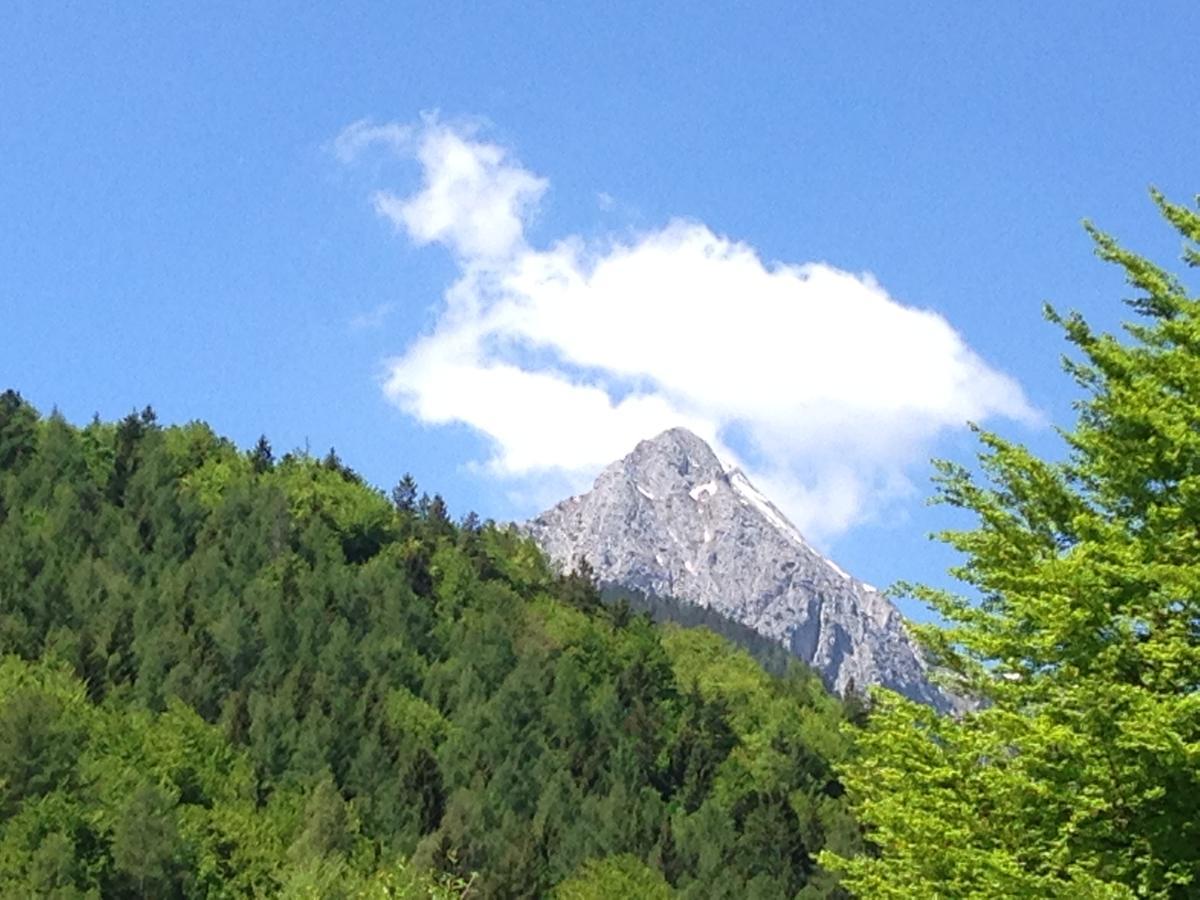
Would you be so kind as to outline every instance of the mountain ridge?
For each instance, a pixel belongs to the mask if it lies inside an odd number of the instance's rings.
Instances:
[[[929,670],[899,611],[880,591],[846,572],[810,545],[801,533],[739,468],[724,466],[708,444],[685,428],[672,428],[638,444],[631,453],[603,469],[589,492],[566,499],[525,524],[524,528],[559,567],[568,568],[584,557],[601,581],[708,607],[779,643],[819,672],[832,690],[844,695],[877,683],[945,711],[953,706],[950,698],[930,681]]]

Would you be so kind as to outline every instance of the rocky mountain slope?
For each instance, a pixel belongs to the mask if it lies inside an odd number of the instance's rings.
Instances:
[[[875,589],[847,574],[815,550],[778,509],[759,493],[740,470],[725,468],[705,441],[678,427],[639,444],[631,454],[602,471],[590,492],[564,501],[527,523],[527,530],[554,561],[566,568],[585,557],[601,581],[710,607],[779,642],[821,673],[830,687],[840,693],[878,683],[943,710],[951,706],[950,698],[929,682],[927,669],[896,607]]]

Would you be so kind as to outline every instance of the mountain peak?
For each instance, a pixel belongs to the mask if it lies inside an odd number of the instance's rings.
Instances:
[[[710,446],[686,428],[672,428],[638,444],[630,454],[604,469],[590,492],[564,501],[530,521],[525,527],[552,560],[564,568],[585,557],[602,582],[709,607],[778,642],[822,674],[829,686],[840,694],[878,683],[944,710],[951,701],[928,681],[926,667],[896,608],[882,594],[846,573],[811,547],[786,517],[737,469],[726,470]]]
[[[713,454],[710,445],[690,430],[681,426],[676,426],[665,430],[657,435],[639,442],[638,447],[649,445],[678,448],[683,451],[694,450]]]
[[[721,468],[721,463],[709,444],[690,430],[682,427],[673,427],[649,439],[641,441],[625,459],[640,460],[652,455],[664,455],[689,464],[688,468],[699,468],[704,469]]]
[[[676,427],[662,432],[654,437],[640,442],[627,456],[608,467],[596,481],[597,489],[603,483],[624,480],[643,486],[645,492],[656,490],[661,493],[682,489],[687,490],[701,483],[723,477],[724,470],[721,462],[712,449],[705,441],[686,428]]]

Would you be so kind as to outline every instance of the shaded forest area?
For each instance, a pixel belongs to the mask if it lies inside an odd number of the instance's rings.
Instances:
[[[652,620],[661,624],[672,623],[687,628],[705,628],[721,636],[750,655],[768,673],[782,677],[794,666],[799,664],[796,657],[777,641],[763,636],[749,627],[713,609],[686,602],[673,597],[634,590],[617,585],[601,584],[601,598],[610,605],[627,604],[632,612],[648,614]]]

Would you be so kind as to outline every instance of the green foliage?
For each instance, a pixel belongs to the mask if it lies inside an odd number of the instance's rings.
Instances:
[[[37,416],[33,409],[23,402],[19,394],[10,389],[0,395],[0,469],[7,470],[13,469],[26,457],[32,454],[35,448],[37,431]]]
[[[111,833],[111,855],[114,869],[137,885],[137,892],[144,896],[163,896],[170,891],[179,838],[175,818],[175,801],[152,782],[142,780],[119,808]]]
[[[923,588],[914,593],[933,604],[950,624],[924,632],[931,649],[987,706],[958,720],[940,719],[898,698],[881,696],[846,780],[879,855],[827,860],[860,895],[875,897],[1192,897],[1200,888],[1200,820],[1195,811],[1200,788],[1200,429],[1200,303],[1174,277],[1090,227],[1101,257],[1120,266],[1138,294],[1128,303],[1143,318],[1126,327],[1127,341],[1093,331],[1079,315],[1048,314],[1082,355],[1065,366],[1085,393],[1064,462],[1048,462],[993,434],[980,433],[982,479],[957,464],[940,464],[941,499],[978,517],[977,528],[943,536],[966,559],[954,572],[978,592],[978,602]],[[1188,264],[1199,264],[1200,215],[1154,195],[1155,202],[1185,240]]]
[[[717,634],[744,650],[769,673],[783,677],[791,667],[801,665],[795,656],[779,643],[762,635],[745,625],[713,609],[668,597],[627,590],[618,586],[607,586],[602,591],[602,599],[611,604],[627,603],[630,613],[645,612],[656,622],[677,624],[689,628],[704,628]]]
[[[802,670],[776,679],[711,633],[659,629],[626,605],[605,606],[586,569],[558,577],[530,540],[469,517],[456,527],[439,496],[420,495],[408,477],[390,499],[369,487],[331,451],[322,461],[293,453],[276,460],[265,438],[245,454],[200,423],[164,429],[149,410],[77,430],[57,416],[43,419],[11,392],[0,401],[0,784],[0,896],[543,897],[562,882],[626,885],[699,897],[841,896],[814,858],[824,845],[855,853],[858,838],[831,765],[847,752],[841,708]]]
[[[558,886],[554,893],[555,900],[609,900],[613,898],[638,898],[642,900],[667,900],[674,895],[663,876],[632,855],[619,855],[599,860],[590,860],[583,865],[578,873]]]

